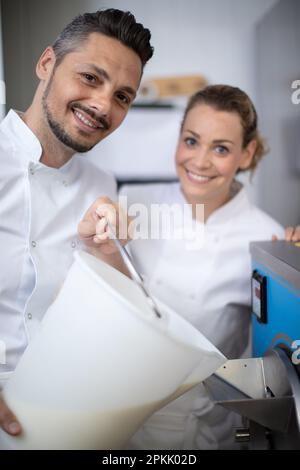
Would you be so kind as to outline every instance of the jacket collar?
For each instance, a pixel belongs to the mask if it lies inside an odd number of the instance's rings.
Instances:
[[[39,162],[42,154],[42,148],[40,143],[38,139],[28,126],[25,123],[20,116],[19,113],[13,110],[10,110],[6,117],[2,120],[0,127],[2,132],[6,134],[10,140],[13,146],[17,150],[16,154],[20,156],[20,162],[26,166],[27,166],[29,162]]]
[[[234,180],[232,185],[231,192],[231,198],[228,202],[217,209],[209,216],[205,225],[208,226],[212,226],[222,224],[226,222],[229,222],[234,215],[239,213],[244,210],[246,206],[250,204],[248,198],[246,191],[243,185],[239,181]],[[187,204],[187,202],[180,188],[180,184],[178,184],[178,190],[179,202]]]
[[[231,191],[231,199],[225,204],[214,211],[209,217],[207,221],[207,225],[217,225],[225,223],[231,221],[232,217],[244,211],[246,206],[250,204],[248,198],[246,191],[242,184],[234,179]]]

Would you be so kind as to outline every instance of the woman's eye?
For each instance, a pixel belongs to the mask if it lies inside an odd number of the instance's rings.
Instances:
[[[184,139],[185,144],[190,147],[194,146],[196,143],[196,139],[195,139],[191,137],[188,137]]]
[[[220,145],[219,145],[215,147],[216,152],[221,155],[226,155],[229,151],[227,147]]]

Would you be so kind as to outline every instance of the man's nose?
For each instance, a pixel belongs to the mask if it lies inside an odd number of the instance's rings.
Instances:
[[[110,93],[101,91],[103,92],[99,93],[95,93],[92,100],[90,102],[90,106],[95,112],[104,117],[109,117],[110,115],[112,104],[112,98]]]

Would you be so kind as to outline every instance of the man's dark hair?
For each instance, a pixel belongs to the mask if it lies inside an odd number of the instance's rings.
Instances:
[[[132,49],[141,58],[142,68],[153,55],[153,48],[150,43],[151,34],[149,30],[139,23],[137,23],[133,14],[116,9],[107,9],[105,10],[100,10],[94,13],[85,13],[76,17],[65,27],[52,46],[56,56],[56,67],[60,64],[65,56],[69,53],[77,49],[82,43],[86,41],[91,33],[100,33],[118,40],[123,44]]]

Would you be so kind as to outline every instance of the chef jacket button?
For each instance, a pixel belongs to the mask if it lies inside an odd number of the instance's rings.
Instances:
[[[73,240],[71,244],[72,248],[75,248],[76,246],[76,242],[74,241]]]
[[[29,171],[31,175],[34,175],[35,173],[34,168],[32,167],[30,167]]]
[[[65,180],[61,183],[66,187],[68,186],[68,182]]]
[[[32,314],[30,313],[28,313],[27,316],[30,321],[32,318]]]
[[[32,247],[34,247],[35,248],[37,244],[35,243],[37,242],[33,241],[31,243]]]

